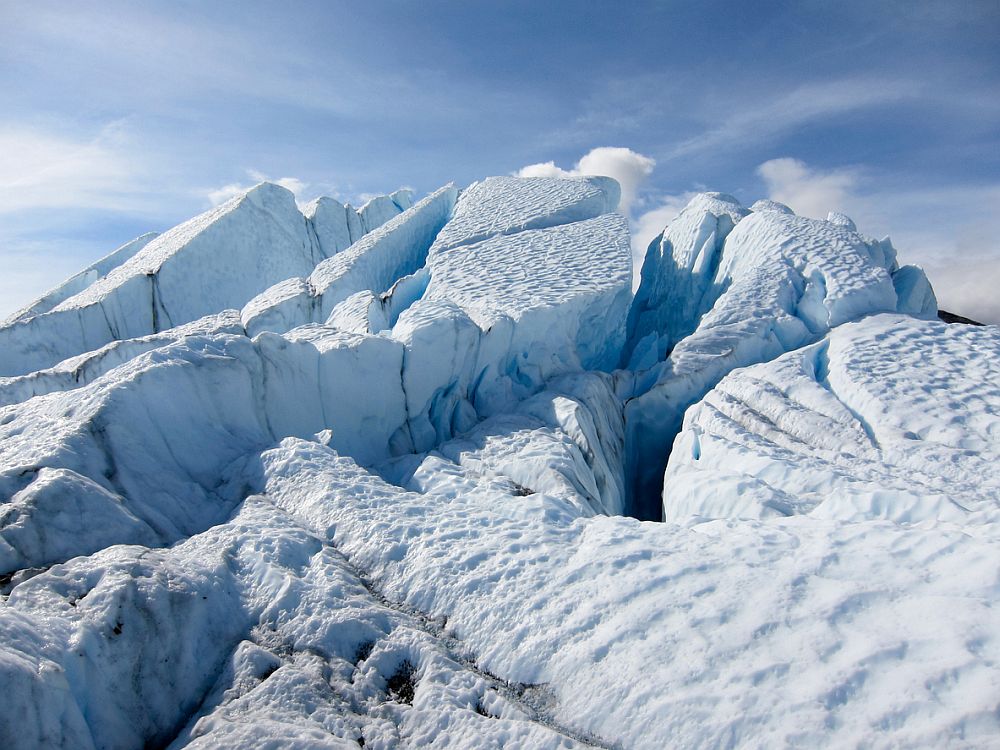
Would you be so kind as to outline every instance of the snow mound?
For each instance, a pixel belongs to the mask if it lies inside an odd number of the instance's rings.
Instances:
[[[995,327],[950,326],[944,323],[883,315],[838,327],[821,342],[785,355],[775,361],[732,372],[687,413],[666,471],[662,502],[666,518],[705,517],[762,517],[797,514],[840,521],[882,518],[910,524],[936,518],[958,523],[995,522],[1000,516],[1000,334]]]

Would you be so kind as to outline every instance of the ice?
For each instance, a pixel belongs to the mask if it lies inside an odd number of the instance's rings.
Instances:
[[[513,413],[498,415],[459,431],[461,436],[439,444],[429,455],[407,456],[405,461],[395,461],[381,468],[382,474],[417,491],[448,494],[481,492],[482,488],[516,497],[539,493],[565,501],[572,515],[617,514],[624,512],[623,463],[623,426],[621,405],[612,390],[611,379],[598,373],[565,376],[549,383],[548,389],[520,403]]]
[[[400,278],[416,271],[422,266],[432,242],[451,214],[458,190],[449,185],[441,188],[356,242],[349,248],[317,264],[306,279],[291,278],[276,284],[248,302],[242,312],[243,323],[250,336],[265,331],[282,333],[298,325],[314,322],[325,322],[336,306],[352,295],[364,291],[379,293],[386,291]]]
[[[630,313],[633,367],[646,367],[633,381],[633,398],[626,408],[628,471],[636,516],[659,519],[662,472],[685,411],[733,369],[771,359],[822,338],[832,327],[873,313],[899,311],[929,316],[936,303],[921,271],[912,267],[899,269],[891,242],[866,238],[844,224],[805,218],[767,205],[745,216],[733,199],[711,194],[696,197],[680,216],[678,229],[668,229],[658,251],[655,241],[650,251],[653,264],[646,272]],[[666,331],[653,346],[639,323],[643,320],[665,320]],[[666,360],[650,366],[653,347],[657,353],[670,352]],[[689,300],[700,300],[695,308]]]
[[[259,293],[281,280],[309,275],[321,260],[340,249],[344,239],[334,200],[322,199],[307,208],[309,219],[300,212],[290,190],[264,182],[241,195],[147,242],[143,237],[104,260],[98,270],[110,269],[108,273],[58,304],[50,311],[30,317],[22,316],[0,329],[0,375],[20,375],[52,366],[62,360],[92,350],[114,340],[146,336],[231,308],[239,309]],[[374,200],[366,223],[355,213],[356,228],[350,230],[352,240],[360,239],[366,230],[362,225],[375,227],[391,210],[400,211],[392,199]]]
[[[305,205],[302,210],[304,216],[310,223],[316,236],[318,245],[324,258],[330,257],[350,246],[353,242],[351,231],[351,224],[348,219],[348,213],[354,213],[352,209],[329,197],[321,197]]]
[[[391,437],[407,420],[401,378],[403,347],[390,339],[352,334],[314,325],[291,332],[287,337],[267,333],[252,341],[241,335],[190,336],[142,354],[75,391],[45,395],[0,410],[0,495],[10,498],[34,482],[40,467],[72,470],[121,496],[126,509],[170,541],[197,532],[226,514],[239,499],[244,485],[227,480],[228,468],[288,434],[305,437],[332,428],[330,444],[365,463],[389,457]],[[374,387],[380,397],[367,397]]]
[[[344,331],[360,333],[377,333],[390,327],[390,321],[383,301],[380,296],[368,290],[364,290],[351,295],[336,305],[327,320],[327,324],[332,327]]]
[[[551,376],[575,369],[610,369],[617,362],[624,339],[624,320],[629,298],[630,261],[627,225],[617,213],[599,217],[552,228],[529,230],[439,252],[430,259],[430,279],[422,301],[446,300],[461,307],[496,344],[510,353],[497,362],[487,377],[498,381],[490,388],[529,395]]]
[[[911,524],[937,518],[962,524],[1000,520],[1000,383],[1000,334],[995,327],[952,326],[939,322],[884,315],[840,326],[820,343],[789,353],[774,361],[731,373],[688,412],[668,465],[663,492],[665,517],[761,517],[796,514],[843,521],[882,518]]]
[[[238,312],[231,310],[203,318],[159,333],[133,339],[112,342],[98,349],[67,359],[49,368],[21,376],[0,379],[0,406],[23,402],[35,396],[60,391],[70,390],[89,384],[105,373],[145,352],[155,349],[189,336],[217,334],[243,334]]]
[[[892,278],[897,297],[897,310],[924,319],[936,319],[938,313],[937,300],[932,288],[923,270],[917,266],[907,265],[901,267],[893,273]]]
[[[633,369],[643,363],[647,367],[662,359],[673,344],[693,331],[699,319],[711,306],[713,299],[708,296],[722,253],[723,243],[735,225],[749,212],[730,196],[718,193],[704,193],[694,198],[675,220],[649,246],[642,268],[641,282],[629,312],[628,323],[629,344],[626,353],[626,363],[631,356]],[[653,358],[644,362],[641,358],[646,351],[652,351]]]
[[[4,322],[4,326],[47,312],[68,298],[84,290],[136,254],[159,235],[155,232],[148,232],[125,244],[73,276],[23,309],[15,313]]]
[[[145,336],[229,308],[239,308],[258,291],[285,277],[307,273],[319,259],[291,191],[265,182],[246,193],[157,237],[130,259],[80,293],[63,301],[51,311],[0,330],[0,343],[4,343],[1,368],[5,374],[16,375],[51,366],[61,360],[99,347],[113,340]]]
[[[300,210],[282,189],[267,185],[161,236],[120,264],[70,283],[0,332],[6,376],[0,380],[0,683],[8,689],[0,713],[0,747],[268,747],[443,748],[991,746],[999,735],[1000,619],[994,606],[1000,557],[1000,339],[997,328],[939,324],[933,291],[920,268],[898,265],[892,242],[865,237],[846,216],[806,219],[769,200],[745,208],[721,192],[698,196],[649,248],[639,293],[632,298],[630,238],[613,180],[498,177],[458,190],[450,185],[415,203],[407,190],[375,198],[358,210],[324,197]]]
[[[529,229],[540,229],[597,217],[615,210],[620,199],[620,187],[612,178],[592,177],[568,179],[541,178],[492,177],[475,183],[464,190],[451,220],[435,241],[432,253],[502,235],[514,234]]]

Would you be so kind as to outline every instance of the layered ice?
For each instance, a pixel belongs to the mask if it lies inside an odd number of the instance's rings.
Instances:
[[[396,280],[419,269],[423,264],[430,245],[449,217],[458,192],[453,186],[445,186],[354,243],[347,249],[310,268],[310,273],[282,280],[248,302],[242,312],[242,320],[250,336],[265,331],[283,333],[299,325],[325,322],[337,305],[358,292],[380,293],[389,289]]]
[[[216,315],[212,315],[151,335],[111,342],[98,349],[63,360],[52,367],[36,371],[26,375],[11,377],[0,377],[0,406],[23,402],[35,396],[74,389],[88,384],[118,366],[128,362],[141,354],[191,336],[218,334],[242,334],[243,330],[237,311],[229,310]]]
[[[309,209],[309,219],[299,211],[292,193],[277,185],[262,183],[244,194],[154,238],[145,235],[82,274],[84,281],[96,274],[107,273],[44,312],[48,302],[64,296],[61,287],[28,309],[37,314],[22,314],[0,329],[0,374],[12,376],[26,374],[99,347],[112,341],[146,336],[231,308],[239,309],[258,293],[285,278],[307,276],[326,255],[339,249],[331,215],[337,212],[322,201]],[[355,213],[358,226],[350,231],[352,240],[390,212],[381,202],[365,222]]]

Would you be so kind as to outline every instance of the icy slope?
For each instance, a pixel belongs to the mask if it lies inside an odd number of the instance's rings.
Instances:
[[[494,177],[461,190],[449,185],[414,203],[406,192],[377,198],[358,211],[325,198],[299,209],[279,187],[263,186],[150,242],[55,291],[0,331],[0,590],[0,746],[15,748],[266,747],[421,748],[989,746],[998,739],[1000,507],[1000,408],[997,329],[933,323],[934,295],[920,269],[898,266],[891,243],[867,238],[843,215],[815,222],[767,200],[745,208],[723,193],[700,195],[651,247],[633,300],[627,222],[615,212],[620,188],[612,180]],[[667,523],[641,523],[627,514],[658,516],[663,507]]]
[[[154,231],[142,235],[120,247],[59,285],[28,306],[9,317],[3,324],[6,325],[47,312],[68,298],[81,292],[132,257],[158,236]]]
[[[643,370],[636,375],[626,413],[630,484],[639,518],[659,518],[659,488],[670,445],[679,430],[683,413],[732,369],[772,359],[821,338],[830,328],[865,315],[896,310],[928,318],[936,316],[936,302],[922,271],[913,267],[899,269],[892,244],[860,236],[847,220],[824,221],[795,216],[786,207],[768,201],[749,213],[728,197],[716,194],[696,197],[648,254],[654,264],[647,274],[630,311],[632,366]],[[664,325],[665,334],[645,330],[645,325]],[[648,366],[668,350],[665,361]]]
[[[329,253],[340,248],[328,239],[329,212],[311,210],[309,220],[299,211],[290,190],[264,182],[248,192],[153,239],[147,235],[124,247],[82,274],[87,286],[46,311],[47,305],[78,285],[72,280],[27,309],[32,312],[20,315],[0,329],[0,375],[23,375],[96,348],[114,340],[145,336],[230,308],[238,308],[269,285],[290,276],[307,274]],[[379,210],[359,219],[349,237],[359,237],[386,215],[387,209],[379,204]],[[107,273],[91,283],[91,275]]]
[[[370,476],[321,446],[289,441],[263,457],[268,495],[310,529],[334,529],[333,542],[391,598],[448,620],[448,630],[478,654],[483,669],[519,682],[542,683],[555,695],[557,719],[630,748],[742,745],[853,745],[884,732],[899,744],[938,745],[962,733],[972,744],[998,732],[994,689],[999,677],[992,663],[1000,654],[997,612],[983,603],[996,595],[1000,540],[975,538],[957,529],[909,529],[885,522],[856,526],[794,518],[781,524],[717,522],[688,528],[674,524],[642,524],[623,518],[576,519],[554,498],[538,494],[499,503],[484,490],[450,495],[405,493]]]
[[[992,523],[1000,518],[1000,332],[996,327],[978,327],[882,315],[838,327],[821,342],[763,364],[731,373],[688,412],[668,465],[663,493],[665,517],[758,517],[795,514],[844,520],[882,518],[911,523],[937,518],[962,523]]]

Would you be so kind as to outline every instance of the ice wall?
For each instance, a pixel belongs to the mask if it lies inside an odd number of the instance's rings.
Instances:
[[[643,365],[631,381],[632,397],[626,407],[628,474],[637,517],[659,519],[662,472],[685,411],[733,369],[771,359],[816,340],[838,325],[870,314],[897,310],[925,317],[936,316],[936,304],[921,271],[913,267],[899,269],[892,244],[861,236],[848,224],[794,216],[788,208],[769,202],[748,213],[729,200],[714,194],[695,198],[681,215],[680,228],[664,235],[662,255],[652,246],[653,267],[645,276],[631,311],[633,366]],[[656,332],[644,333],[643,321],[666,320],[666,345]],[[664,361],[648,365],[661,350],[670,352]],[[907,292],[900,298],[897,286]],[[700,301],[691,308],[692,296]]]

